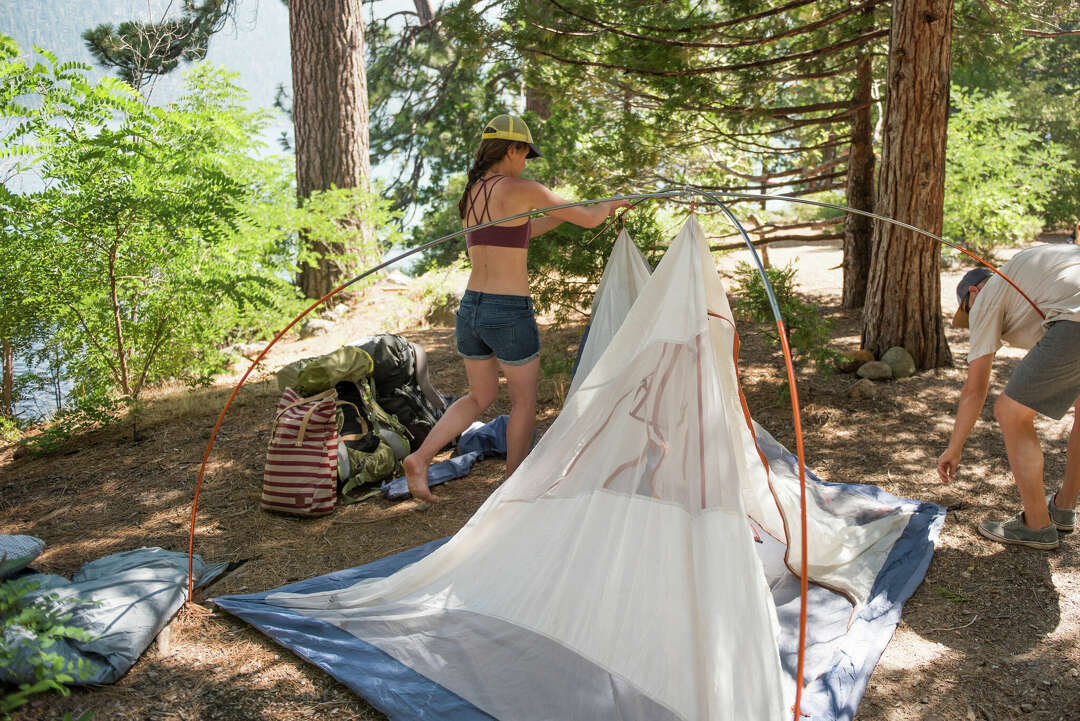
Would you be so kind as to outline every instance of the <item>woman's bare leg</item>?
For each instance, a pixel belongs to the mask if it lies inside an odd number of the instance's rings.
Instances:
[[[413,497],[429,502],[436,501],[427,484],[427,470],[436,453],[464,431],[493,401],[498,391],[498,364],[494,357],[486,360],[464,360],[469,386],[469,392],[454,402],[443,414],[419,448],[404,459],[403,466],[409,490]]]
[[[534,433],[536,418],[537,388],[540,362],[537,358],[525,364],[516,366],[500,364],[504,375],[507,379],[511,406],[507,431],[507,444],[506,477],[510,476],[529,453]]]

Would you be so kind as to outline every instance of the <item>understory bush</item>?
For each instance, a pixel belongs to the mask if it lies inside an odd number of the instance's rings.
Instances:
[[[812,361],[818,373],[829,376],[842,356],[840,351],[830,346],[832,321],[821,316],[820,311],[812,304],[802,300],[797,295],[796,268],[793,262],[785,266],[769,268],[765,271],[774,294],[787,331],[789,347],[795,359]],[[735,268],[731,305],[735,313],[749,320],[775,327],[775,319],[765,285],[757,269],[741,260]],[[780,345],[779,332],[762,331],[776,346]]]
[[[8,721],[12,712],[26,704],[33,695],[52,691],[65,696],[70,693],[66,685],[88,678],[93,666],[82,658],[76,663],[66,660],[49,649],[61,639],[90,640],[90,636],[83,628],[67,625],[72,614],[59,609],[55,595],[43,594],[29,603],[24,601],[26,596],[39,588],[36,583],[27,579],[14,579],[0,582],[0,666],[9,666],[17,660],[32,666],[35,676],[35,682],[21,684],[13,691],[4,691],[0,701],[0,719]],[[91,714],[83,713],[77,721],[89,721]]]
[[[41,451],[53,447],[88,418],[99,421],[121,407],[136,411],[146,387],[176,380],[193,387],[207,384],[231,362],[223,348],[236,341],[262,340],[304,307],[293,279],[301,264],[312,262],[315,243],[338,249],[329,261],[346,272],[378,260],[392,241],[386,208],[373,192],[354,188],[319,191],[297,206],[293,159],[266,155],[259,139],[271,117],[267,111],[250,110],[234,76],[203,63],[187,74],[185,94],[172,104],[156,106],[118,78],[91,79],[89,65],[63,61],[43,49],[34,63],[0,35],[0,119],[0,156],[8,160],[11,182],[0,187],[0,258],[6,271],[0,275],[0,337],[51,349],[49,369],[63,375],[67,406],[79,412],[58,419],[37,442]]]
[[[21,436],[20,430],[15,419],[4,416],[0,416],[0,441],[9,442],[17,441]]]
[[[1074,171],[1069,166],[1065,149],[1018,121],[1014,100],[1005,90],[989,94],[953,86],[950,99],[953,110],[949,118],[948,127],[943,237],[981,254],[991,253],[996,247],[1012,245],[1032,239],[1041,229],[1046,208],[1056,186]],[[947,251],[945,256],[948,262],[956,251]]]

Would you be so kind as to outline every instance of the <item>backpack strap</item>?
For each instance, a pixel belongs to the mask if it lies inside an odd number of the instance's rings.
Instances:
[[[314,396],[300,399],[290,404],[277,413],[275,417],[271,432],[272,434],[276,430],[276,426],[282,414],[295,407],[310,403],[311,407],[305,412],[300,425],[294,445],[298,447],[302,445],[307,426],[310,420],[311,416],[318,406],[317,401],[323,400],[332,396],[336,397],[336,388],[330,388]]]
[[[357,414],[357,418],[361,424],[362,432],[358,434],[348,434],[339,436],[339,440],[344,441],[349,441],[360,440],[368,435],[369,431],[369,427],[358,407],[350,401],[338,400],[337,405],[339,408],[346,405],[353,407]]]

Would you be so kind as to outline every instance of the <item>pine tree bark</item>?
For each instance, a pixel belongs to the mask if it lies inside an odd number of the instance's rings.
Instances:
[[[531,85],[527,85],[525,89],[525,109],[537,114],[541,119],[547,119],[550,115],[550,98],[546,92]],[[628,111],[624,106],[624,110]]]
[[[2,381],[0,381],[0,417],[12,418],[12,403],[14,379],[13,356],[13,346],[9,338],[0,338],[0,348],[2,348]]]
[[[946,137],[953,8],[953,0],[897,0],[893,2],[882,160],[874,211],[938,235],[942,229]],[[892,346],[903,346],[911,353],[919,370],[951,364],[951,355],[945,337],[940,302],[940,253],[936,241],[891,224],[877,222],[874,227],[872,260],[863,317],[862,346],[879,354]]]
[[[856,107],[851,122],[852,139],[849,151],[846,202],[849,207],[867,211],[873,211],[874,191],[874,164],[872,110],[872,58],[867,52],[860,57],[856,71],[856,94],[852,101]],[[842,307],[852,309],[864,307],[872,253],[873,218],[849,212],[844,221]]]
[[[414,0],[414,4],[420,24],[422,25],[426,25],[430,24],[434,17],[434,14],[431,5],[430,0]]]
[[[368,101],[366,77],[364,29],[361,0],[290,0],[289,8],[296,160],[297,192],[301,201],[317,190],[359,187],[367,189],[370,172],[368,124]],[[309,298],[319,298],[334,288],[343,270],[331,256],[342,254],[348,249],[313,238],[306,238],[308,245],[319,257],[317,264],[302,267],[298,279],[301,290]],[[359,220],[362,234],[372,232]]]

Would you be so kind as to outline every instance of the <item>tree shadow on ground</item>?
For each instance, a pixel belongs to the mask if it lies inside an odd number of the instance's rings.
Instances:
[[[995,721],[1020,716],[1019,705],[1044,679],[1052,682],[1027,718],[1048,719],[1053,704],[1068,710],[1068,663],[1080,667],[1080,648],[1059,629],[1076,627],[1076,600],[1057,589],[1064,573],[1075,579],[1078,539],[1068,539],[1062,550],[1050,555],[989,545],[974,533],[975,522],[1013,512],[1017,502],[999,434],[987,409],[969,442],[960,479],[944,486],[933,469],[948,436],[963,374],[962,360],[956,368],[940,369],[880,386],[879,398],[859,402],[844,395],[854,377],[839,375],[827,380],[801,367],[798,379],[809,467],[826,480],[875,484],[896,495],[963,507],[950,513],[927,578],[909,603],[893,646],[912,640],[910,657],[878,668],[858,717],[861,721],[965,719],[985,707]],[[186,552],[195,479],[206,442],[229,389],[207,389],[178,416],[168,400],[149,401],[147,412],[161,419],[144,427],[144,441],[135,444],[124,427],[79,438],[72,454],[3,462],[0,478],[0,533],[33,533],[48,542],[40,569],[67,575],[88,560],[147,544]],[[196,551],[209,561],[252,560],[208,590],[211,596],[273,588],[294,580],[355,566],[456,532],[496,487],[504,473],[501,460],[483,461],[467,476],[437,491],[443,502],[420,514],[411,500],[396,504],[377,499],[341,508],[322,519],[298,519],[259,511],[258,500],[265,449],[278,390],[265,373],[241,393],[214,448],[199,507]],[[21,719],[55,718],[64,710],[98,709],[100,719],[298,719],[322,716],[339,707],[341,718],[383,718],[320,670],[301,662],[236,619],[185,610],[172,655],[163,659],[148,651],[123,680],[108,688],[75,692],[71,700],[46,699]],[[752,415],[790,448],[795,448],[790,406],[781,393],[785,375],[778,354],[742,322],[743,349],[740,368]],[[467,387],[450,328],[408,332],[428,350],[433,382],[442,391],[460,395]],[[1047,478],[1058,478],[1065,467],[1063,424],[1045,426]],[[844,347],[858,345],[857,314],[837,309],[834,298],[821,312],[836,322],[835,336]],[[574,353],[581,328],[570,325],[557,333],[544,330],[544,347]],[[541,381],[541,428],[557,416],[557,387]],[[1011,359],[997,365],[991,395],[1003,388]],[[508,411],[505,393],[489,411],[489,417]],[[955,352],[967,339],[949,330]],[[911,706],[898,716],[897,703]],[[933,660],[919,655],[934,648]]]
[[[103,721],[184,721],[220,719],[227,721],[277,721],[283,718],[326,718],[374,721],[385,717],[320,669],[289,654],[250,627],[219,612],[190,624],[189,610],[180,613],[170,654],[164,657],[153,645],[126,676],[111,686],[96,688],[74,688],[70,697],[41,696],[15,716],[15,721],[58,718],[67,711],[75,717],[87,710]]]
[[[0,461],[0,533],[32,534],[46,540],[46,551],[34,566],[39,570],[68,576],[84,563],[109,554],[148,545],[187,552],[196,475],[210,432],[231,389],[214,386],[184,400],[181,413],[173,398],[157,398],[145,403],[142,441],[133,442],[128,427],[116,427],[78,437],[60,453]],[[205,591],[208,596],[271,589],[292,581],[359,565],[455,533],[492,492],[506,473],[500,459],[480,461],[469,475],[436,492],[443,502],[421,514],[415,501],[392,503],[379,498],[339,508],[331,515],[308,520],[259,510],[262,471],[271,420],[280,394],[268,370],[244,386],[223,424],[210,458],[199,502],[195,551],[209,561],[249,561]],[[188,607],[180,612],[183,623],[171,657],[158,659],[152,646],[120,682],[97,690],[76,690],[71,698],[43,697],[17,719],[58,718],[64,711],[95,710],[98,719],[298,719],[325,716],[330,708],[342,708],[336,718],[377,719],[384,717],[317,668],[299,661],[241,622],[219,613],[203,617]],[[443,392],[460,396],[466,389],[465,373],[454,349],[453,330],[442,328],[408,332],[408,337],[427,348],[432,382]],[[503,393],[483,420],[509,411],[509,401]],[[553,340],[567,346],[568,336],[556,334]]]
[[[857,717],[861,721],[916,721],[1031,719],[1065,721],[1080,718],[1080,645],[1076,632],[1076,569],[1080,564],[1080,539],[1064,535],[1061,549],[1050,553],[998,545],[977,535],[979,521],[1009,517],[1020,508],[1001,436],[992,414],[993,399],[1002,391],[1021,354],[1005,352],[996,359],[987,403],[967,444],[958,477],[946,485],[936,475],[937,458],[947,444],[961,387],[966,374],[967,332],[947,329],[955,360],[954,367],[926,371],[905,379],[877,384],[877,398],[856,401],[845,394],[858,377],[841,373],[828,378],[801,367],[797,378],[808,467],[828,481],[874,484],[898,496],[935,502],[950,509],[926,579],[905,606],[901,626],[875,671]],[[741,377],[752,415],[791,449],[795,442],[790,402],[783,392],[786,382],[779,353],[743,323],[744,346]],[[1064,471],[1071,414],[1059,423],[1042,418],[1036,423],[1045,451],[1045,473],[1048,489],[1056,488]],[[833,320],[835,344],[849,352],[859,346],[859,313],[839,309],[836,296],[822,294],[816,297],[823,316]]]

